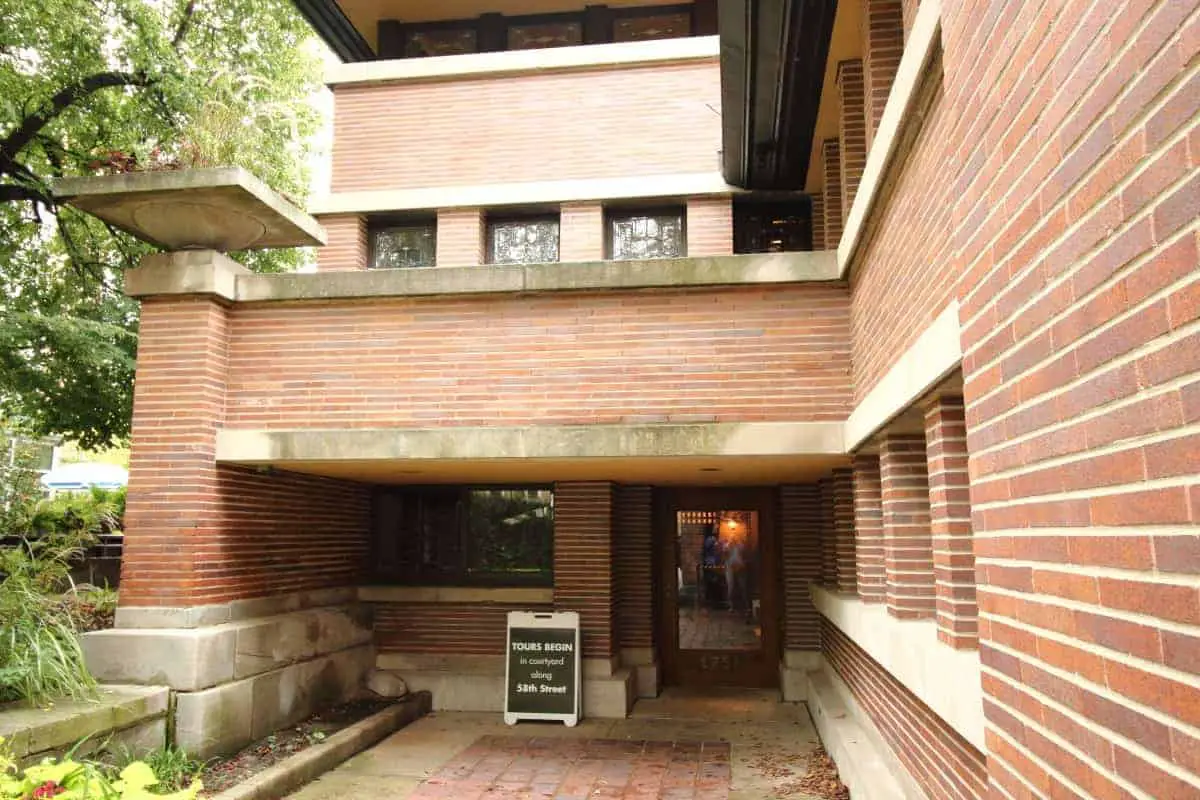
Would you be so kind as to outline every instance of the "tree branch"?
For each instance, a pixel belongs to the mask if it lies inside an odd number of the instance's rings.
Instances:
[[[52,208],[54,204],[51,197],[30,187],[10,184],[0,184],[0,203],[26,201],[26,200]]]
[[[177,50],[187,33],[195,12],[195,0],[189,0],[184,9],[182,18],[178,27],[172,40],[172,48]]]
[[[144,72],[105,72],[89,76],[62,89],[54,95],[37,112],[26,117],[10,135],[0,142],[0,174],[11,174],[16,164],[16,157],[42,129],[72,105],[105,88],[128,86],[150,86],[151,80]]]

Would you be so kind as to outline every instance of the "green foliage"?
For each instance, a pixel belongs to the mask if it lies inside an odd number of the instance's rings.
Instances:
[[[317,87],[318,66],[309,28],[287,0],[0,0],[0,276],[5,288],[0,306],[0,409],[36,433],[58,433],[90,449],[128,436],[137,323],[136,305],[122,295],[122,273],[151,248],[89,216],[55,205],[48,186],[52,177],[105,171],[235,164],[245,166],[275,188],[299,198],[304,195],[306,149],[318,119],[308,100]],[[251,270],[288,271],[304,261],[301,250],[236,254]]]
[[[17,444],[12,458],[0,458],[0,536],[20,533],[29,529],[29,524],[33,511],[43,494],[43,490],[39,481],[39,474],[35,468],[35,454],[33,448]]]
[[[195,783],[204,766],[204,762],[192,758],[183,750],[174,745],[154,750],[145,757],[144,761],[153,771],[160,787],[172,791],[183,790]]]
[[[115,610],[115,593],[94,589],[76,594],[70,580],[71,566],[79,562],[100,533],[117,529],[125,493],[94,490],[89,493],[70,493],[9,510],[7,537],[11,543],[0,550],[0,701],[23,700],[37,705],[61,697],[87,697],[93,694],[96,685],[86,669],[78,641],[78,630],[92,628]]]
[[[60,760],[47,758],[38,764],[19,769],[11,754],[0,738],[0,800],[38,800],[42,798],[58,798],[62,800],[148,800],[154,798],[176,800],[191,800],[199,795],[202,786],[198,779],[179,789],[164,785],[152,766],[148,762],[136,761],[130,763],[116,775],[102,765],[85,761],[77,761],[69,756]],[[156,787],[166,789],[166,794],[155,792]]]

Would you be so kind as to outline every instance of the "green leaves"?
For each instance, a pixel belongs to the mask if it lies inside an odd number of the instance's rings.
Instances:
[[[122,293],[122,274],[152,248],[70,209],[54,207],[48,181],[58,175],[93,174],[103,161],[141,165],[241,165],[292,197],[305,196],[307,146],[320,120],[310,99],[318,87],[318,55],[310,29],[286,0],[0,0],[0,276],[5,294],[0,301],[0,413],[33,433],[63,435],[91,448],[127,438],[131,411],[137,308]],[[257,271],[292,270],[305,260],[302,251],[247,253],[243,263]]]

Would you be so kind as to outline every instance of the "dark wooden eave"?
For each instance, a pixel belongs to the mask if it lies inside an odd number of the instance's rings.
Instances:
[[[723,122],[722,171],[727,183],[750,189],[802,190],[806,180],[836,9],[837,0],[718,0],[721,53],[721,83]]]
[[[315,30],[343,62],[355,62],[372,60],[376,57],[370,45],[344,14],[335,0],[294,0],[294,4]]]

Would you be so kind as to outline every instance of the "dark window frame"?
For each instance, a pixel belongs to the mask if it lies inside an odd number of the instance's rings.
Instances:
[[[689,36],[716,35],[715,1],[708,4],[713,8],[700,9],[703,1],[656,6],[614,7],[601,4],[589,6],[587,10],[578,12],[558,12],[508,16],[498,13],[487,13],[477,17],[407,23],[396,20],[381,20],[377,23],[380,59],[425,57],[406,54],[411,35],[415,33],[451,30],[471,30],[475,31],[476,53],[508,50],[509,27],[568,22],[581,23],[583,34],[583,45],[613,42],[617,20],[685,13],[689,15]]]
[[[553,587],[554,508],[555,498],[553,484],[484,484],[379,486],[372,496],[370,570],[374,582],[385,585],[492,587]],[[549,493],[550,522],[548,534],[549,570],[523,575],[510,572],[471,572],[472,552],[465,503],[471,493],[482,491],[524,491]],[[423,504],[440,497],[443,504],[453,503],[453,530],[445,532],[451,551],[456,551],[457,562],[453,567],[439,570],[411,558],[428,545],[423,529],[426,523],[426,510]],[[400,505],[399,514],[388,515],[384,508]]]
[[[505,213],[487,214],[484,221],[485,233],[484,239],[485,251],[484,263],[488,266],[515,266],[523,264],[552,263],[560,263],[562,250],[561,210],[533,211],[521,213]],[[494,235],[496,226],[505,225],[540,223],[551,222],[557,227],[558,236],[554,261],[512,262],[502,262],[494,260]]]
[[[405,269],[437,267],[437,239],[438,229],[436,215],[419,215],[421,216],[383,217],[374,217],[368,220],[367,229],[367,251],[368,257],[367,266],[368,270]],[[433,244],[433,251],[430,263],[415,266],[405,267],[377,266],[377,235],[383,232],[400,229],[416,229],[424,228],[429,230]]]
[[[604,219],[604,252],[606,260],[615,260],[615,246],[616,222],[637,217],[660,217],[669,216],[678,217],[680,222],[681,252],[676,256],[656,257],[648,260],[660,260],[668,258],[680,258],[687,257],[688,249],[687,204],[679,204],[660,204],[645,206],[614,206],[605,208]],[[640,260],[627,258],[622,261]]]

